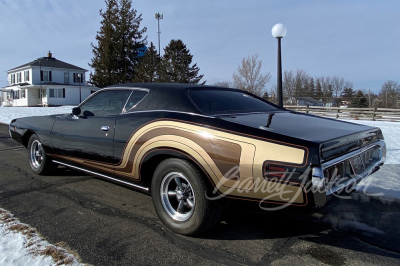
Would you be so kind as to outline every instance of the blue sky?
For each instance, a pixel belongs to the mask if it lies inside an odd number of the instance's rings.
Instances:
[[[276,82],[276,65],[277,41],[271,36],[271,29],[275,23],[283,23],[289,31],[282,41],[282,56],[283,70],[291,70],[302,69],[313,77],[326,76],[338,76],[354,83],[355,89],[365,89],[378,92],[385,81],[390,80],[400,82],[400,1],[392,0],[373,1],[361,0],[354,1],[278,0],[219,0],[186,1],[174,0],[133,0],[133,6],[144,17],[141,26],[147,26],[148,41],[158,46],[156,11],[164,14],[164,19],[160,21],[161,29],[161,48],[165,47],[171,39],[181,39],[194,56],[193,60],[200,68],[200,72],[208,84],[230,80],[242,58],[257,53],[263,62],[263,72],[271,72],[272,80],[266,85],[269,90]],[[105,2],[101,0],[84,1],[80,0],[57,1],[51,0],[0,0],[0,87],[7,86],[7,77],[5,71],[45,55],[50,50],[56,58],[89,70],[88,64],[93,56],[90,43],[95,41],[95,36],[100,27],[99,9],[105,9]]]

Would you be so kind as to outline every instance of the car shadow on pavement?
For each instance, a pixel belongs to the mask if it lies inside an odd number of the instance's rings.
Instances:
[[[400,218],[400,201],[389,201],[378,198],[365,196],[354,192],[351,199],[344,200],[340,199],[333,200],[329,205],[315,213],[303,213],[299,211],[268,212],[228,209],[219,224],[209,231],[201,235],[201,239],[238,240],[286,239],[296,239],[323,245],[348,249],[361,252],[396,258],[400,258],[400,233],[397,229]],[[325,250],[319,250],[317,255]]]

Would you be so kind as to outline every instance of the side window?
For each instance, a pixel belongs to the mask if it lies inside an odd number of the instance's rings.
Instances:
[[[124,109],[124,112],[128,111],[134,107],[136,106],[136,104],[140,102],[148,93],[148,91],[134,90],[131,95],[127,102],[126,101],[126,105]]]
[[[81,110],[81,115],[86,116],[102,116],[117,115],[121,113],[129,96],[132,92],[129,90],[110,90],[108,91],[104,91],[97,94],[91,98],[82,105],[80,106]]]

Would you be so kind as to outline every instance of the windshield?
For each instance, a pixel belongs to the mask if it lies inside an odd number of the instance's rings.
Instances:
[[[197,107],[204,113],[209,115],[242,113],[261,112],[267,112],[273,110],[277,110],[277,108],[269,104],[246,93],[238,91],[234,91],[213,89],[200,89],[189,91],[189,95]]]

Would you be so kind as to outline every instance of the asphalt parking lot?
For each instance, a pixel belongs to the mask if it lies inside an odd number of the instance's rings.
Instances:
[[[312,216],[301,214],[258,212],[232,208],[227,210],[221,222],[213,229],[197,237],[186,237],[172,233],[163,227],[154,210],[150,196],[136,191],[61,167],[55,176],[37,176],[30,171],[26,150],[10,139],[6,125],[0,124],[0,206],[15,214],[21,221],[38,229],[39,233],[52,243],[64,242],[73,250],[79,254],[83,262],[95,265],[129,265],[136,264],[191,265],[195,264],[262,265],[266,264],[287,265],[342,265],[346,264],[381,265],[400,265],[400,235],[398,223],[400,219],[400,202],[383,200],[355,193],[350,200],[334,200],[331,204]]]

